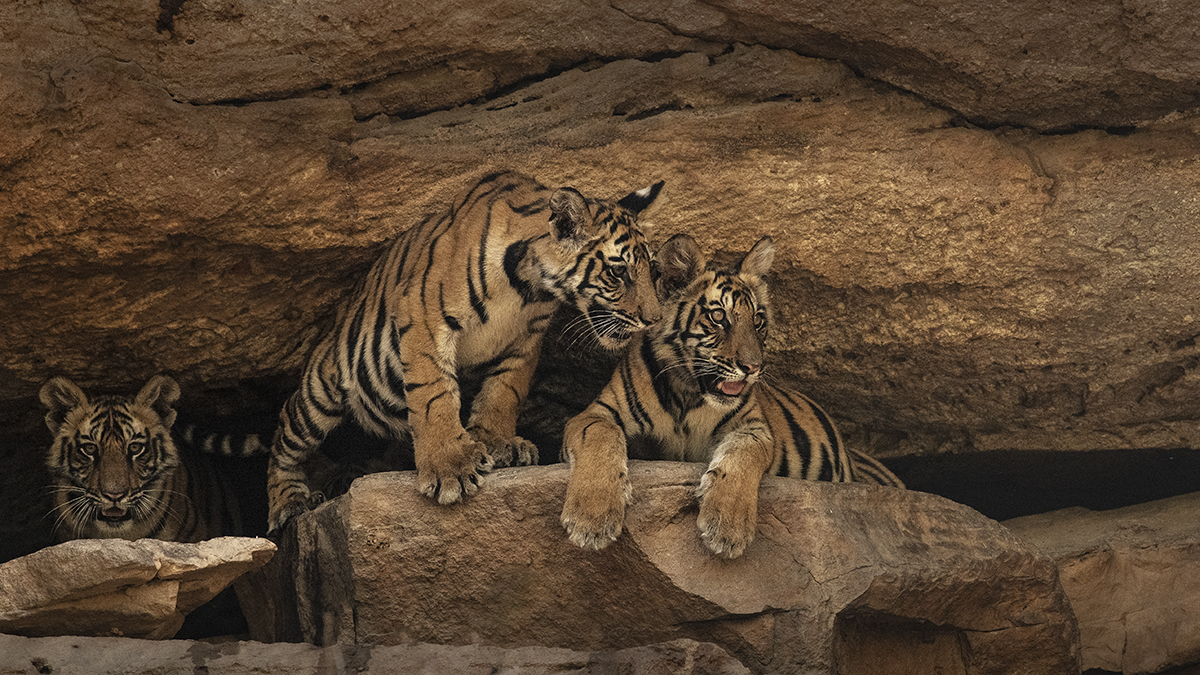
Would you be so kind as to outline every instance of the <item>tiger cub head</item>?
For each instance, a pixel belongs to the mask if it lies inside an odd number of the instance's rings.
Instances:
[[[762,374],[764,346],[771,315],[766,277],[774,257],[773,241],[769,236],[761,238],[735,267],[725,268],[707,263],[695,241],[687,235],[674,235],[658,252],[656,262],[659,271],[658,288],[666,308],[664,319],[653,332],[652,344],[659,361],[669,369],[678,368],[679,376],[692,379],[705,401],[718,408],[731,408],[746,396]]]
[[[662,314],[651,276],[651,254],[638,221],[638,215],[654,202],[663,185],[662,181],[615,201],[586,199],[574,188],[560,188],[553,193],[549,201],[551,234],[557,243],[557,254],[549,272],[555,294],[580,311],[601,347],[614,351],[626,345],[634,334],[657,322]]]
[[[168,502],[168,481],[179,468],[179,454],[171,438],[170,429],[177,414],[172,407],[181,395],[177,382],[163,374],[150,379],[136,396],[88,396],[66,377],[53,377],[42,387],[39,398],[48,409],[45,420],[55,438],[45,459],[52,478],[55,527],[61,538],[140,538],[150,535],[150,525],[159,521]]]

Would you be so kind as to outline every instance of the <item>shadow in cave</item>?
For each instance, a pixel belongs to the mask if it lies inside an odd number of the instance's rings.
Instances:
[[[1077,506],[1093,510],[1108,510],[1193,492],[1198,489],[1196,477],[1200,475],[1200,451],[1189,449],[1152,449],[1148,450],[1111,450],[1080,452],[1054,451],[996,451],[976,453],[902,457],[885,460],[885,464],[906,482],[908,488],[940,495],[973,508],[990,518],[1002,520]]]

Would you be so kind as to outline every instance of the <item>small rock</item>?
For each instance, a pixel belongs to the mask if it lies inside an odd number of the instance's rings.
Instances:
[[[116,539],[96,540],[76,540],[50,547],[0,565],[0,632],[30,636],[71,635],[114,635],[160,639],[174,636],[187,614],[219,593],[243,573],[266,564],[275,552],[275,545],[266,539],[223,537],[194,544],[184,544],[148,539],[129,541]]]

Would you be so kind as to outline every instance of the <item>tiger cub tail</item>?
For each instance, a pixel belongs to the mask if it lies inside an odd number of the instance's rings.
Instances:
[[[853,448],[849,448],[854,481],[867,484],[875,484],[890,487],[905,489],[905,483],[878,460],[873,457]]]
[[[269,455],[270,450],[269,445],[264,443],[258,434],[245,434],[206,432],[202,431],[196,423],[190,423],[185,425],[177,432],[179,439],[192,449],[201,453],[226,457],[245,458]]]

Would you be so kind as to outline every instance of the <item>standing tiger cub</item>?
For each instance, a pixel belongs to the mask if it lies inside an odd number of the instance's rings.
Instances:
[[[349,414],[369,433],[394,440],[412,436],[419,491],[444,505],[476,492],[482,474],[499,465],[536,463],[537,448],[516,435],[516,418],[539,356],[543,335],[553,313],[564,304],[579,309],[602,347],[617,349],[661,316],[650,274],[650,255],[636,217],[657,198],[662,182],[613,201],[588,199],[572,188],[549,189],[529,177],[507,172],[484,176],[440,216],[425,219],[396,239],[339,312],[334,330],[318,343],[303,373],[301,385],[284,406],[272,448],[268,485],[270,503],[269,526],[272,532],[322,498],[310,489],[302,464],[312,456],[329,432]],[[459,378],[475,379],[481,383],[465,426],[461,419]]]
[[[215,537],[241,534],[240,508],[236,499],[206,457],[180,451],[170,433],[177,414],[173,407],[181,395],[177,382],[163,374],[150,379],[136,396],[88,396],[67,377],[52,377],[40,390],[40,400],[48,409],[45,421],[55,438],[45,458],[52,479],[54,528],[57,541],[85,538],[155,539],[192,543]]]
[[[703,542],[716,554],[728,558],[739,557],[754,537],[759,483],[765,473],[815,480],[874,482],[902,487],[900,481],[872,457],[848,452],[831,420],[817,405],[803,395],[761,382],[764,342],[771,315],[765,276],[774,258],[772,239],[761,239],[733,270],[708,267],[693,239],[678,234],[663,245],[656,258],[660,271],[659,289],[665,304],[663,320],[631,343],[608,385],[588,409],[568,422],[561,453],[572,469],[561,521],[575,545],[596,550],[607,546],[621,534],[625,508],[632,498],[626,457],[709,462],[697,491],[701,501],[698,524]]]

